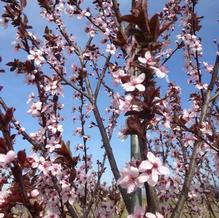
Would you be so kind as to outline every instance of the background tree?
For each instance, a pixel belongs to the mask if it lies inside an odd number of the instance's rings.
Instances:
[[[86,2],[74,0],[38,0],[41,16],[46,22],[44,29],[36,35],[25,11],[28,2],[24,0],[0,0],[4,10],[2,14],[2,23],[16,29],[16,38],[13,44],[16,50],[23,54],[23,58],[16,58],[5,65],[1,71],[13,71],[25,78],[25,83],[31,86],[31,92],[28,99],[29,108],[27,112],[37,121],[37,130],[28,131],[16,120],[15,110],[19,105],[7,106],[7,99],[0,99],[0,128],[1,132],[0,145],[1,188],[0,207],[1,217],[9,217],[21,213],[31,217],[122,217],[127,210],[129,217],[168,217],[177,218],[183,215],[193,217],[217,217],[217,202],[213,193],[218,184],[217,172],[218,168],[218,72],[219,62],[218,43],[214,41],[216,48],[212,55],[216,56],[215,64],[211,65],[204,60],[203,55],[202,40],[199,35],[203,18],[197,11],[199,1],[191,0],[168,0],[162,10],[150,16],[148,11],[150,4],[145,0],[132,1],[129,14],[122,15],[119,2],[112,0]],[[127,123],[118,134],[124,139],[131,134],[132,158],[120,172],[113,148],[113,138],[121,123]],[[181,87],[171,79],[170,63],[179,51],[183,52],[184,71],[178,76],[189,83],[189,104],[185,106],[182,99],[185,87]],[[68,142],[64,135],[63,126],[70,119],[65,116],[65,107],[71,107],[73,112],[70,117],[74,122],[74,136]],[[97,131],[100,137],[98,149],[102,150],[102,160],[96,152],[90,153],[92,137],[96,137]],[[21,136],[32,147],[31,153],[21,149],[15,140]],[[106,171],[107,162],[114,178],[112,184],[103,182],[102,176]],[[87,40],[75,38],[72,23],[75,30],[83,25]],[[70,93],[74,99],[73,105],[62,98]],[[129,152],[127,148],[121,147],[122,152]],[[4,88],[1,93],[8,91]],[[124,113],[126,120],[122,119]]]

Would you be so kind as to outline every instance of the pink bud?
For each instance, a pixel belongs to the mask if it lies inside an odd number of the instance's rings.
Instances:
[[[35,189],[31,191],[31,197],[33,197],[33,198],[38,196],[39,195],[39,191],[36,189]]]
[[[8,151],[5,157],[5,164],[8,164],[15,160],[17,158],[17,154],[12,150],[11,150],[9,151]]]

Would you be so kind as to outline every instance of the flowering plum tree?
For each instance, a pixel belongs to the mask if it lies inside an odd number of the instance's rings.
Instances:
[[[218,217],[218,203],[214,194],[218,186],[219,148],[218,121],[219,121],[217,100],[219,95],[218,78],[219,56],[217,41],[213,41],[216,49],[209,55],[217,57],[214,65],[204,59],[202,41],[205,35],[200,36],[202,17],[198,11],[199,0],[166,0],[161,11],[149,16],[150,2],[146,0],[131,0],[129,13],[124,15],[118,0],[96,0],[92,1],[72,0],[36,0],[40,10],[39,18],[44,19],[46,24],[41,33],[35,34],[34,29],[25,12],[27,4],[34,4],[25,0],[1,0],[3,10],[1,23],[15,29],[17,34],[13,45],[18,52],[25,53],[25,58],[11,59],[1,71],[12,71],[24,77],[26,85],[32,88],[28,100],[29,108],[27,112],[38,124],[37,131],[27,132],[21,123],[22,119],[17,120],[15,110],[19,105],[9,105],[6,98],[0,98],[0,188],[0,217],[7,217],[46,217],[50,218],[61,217],[99,217],[106,218],[127,216],[130,218],[151,217],[165,217],[178,218],[184,215],[188,217]],[[137,151],[124,166],[119,166],[112,147],[118,134],[123,140],[130,136],[133,140],[131,146]],[[63,135],[64,127],[64,110],[67,106],[72,108],[71,120],[75,122],[73,138],[69,141],[65,140]],[[95,157],[95,153],[91,155],[88,150],[92,134],[99,134],[99,148],[103,151],[102,159]],[[14,141],[20,136],[28,143],[32,150],[28,152],[19,148]],[[79,20],[84,27],[84,40],[76,39],[73,30],[79,28]],[[105,183],[102,178],[103,174],[110,175],[106,167],[108,162],[113,176],[113,183]],[[71,92],[74,99],[74,105],[63,103],[63,98],[66,92]],[[180,80],[187,80],[187,88],[174,81],[172,74],[177,74]],[[184,70],[176,69],[182,65],[175,64],[175,68],[171,68],[172,60],[183,63]],[[129,152],[127,147],[121,146],[121,152]],[[1,87],[1,93],[7,92],[7,88]],[[173,59],[179,53],[183,54],[177,59]],[[97,166],[92,163],[92,158],[97,161]],[[122,126],[122,130],[118,133],[117,128]],[[75,27],[70,24],[76,21]]]

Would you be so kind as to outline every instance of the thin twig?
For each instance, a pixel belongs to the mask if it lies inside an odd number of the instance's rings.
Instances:
[[[95,101],[96,101],[98,96],[101,85],[107,70],[108,66],[111,56],[111,55],[110,53],[106,59],[105,63],[100,76],[98,79],[98,83],[96,87],[94,95],[95,97]]]

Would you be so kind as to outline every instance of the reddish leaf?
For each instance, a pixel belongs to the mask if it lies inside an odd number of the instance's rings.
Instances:
[[[34,65],[29,61],[25,61],[23,64],[22,68],[24,72],[31,73],[34,69]]]
[[[192,27],[194,31],[199,31],[201,28],[202,27],[200,23],[202,18],[204,17],[202,16],[197,16],[197,14],[195,13],[193,13],[191,18],[190,18],[188,22],[189,22],[189,23]]]
[[[16,69],[20,68],[20,61],[18,59],[14,59],[14,61],[13,62],[9,62],[5,65],[12,67],[10,69],[10,71],[14,71]]]
[[[178,18],[174,18],[173,20],[169,22],[162,26],[162,28],[160,28],[159,35],[160,35],[170,27],[177,19]]]
[[[118,46],[122,47],[127,44],[127,41],[123,34],[120,32],[118,32],[117,35],[116,39],[113,40],[113,44]]]
[[[138,1],[136,4],[136,8],[139,12],[139,17],[141,21],[141,25],[139,27],[147,33],[151,35],[148,17],[148,12],[147,1],[143,1],[145,0],[141,1]]]
[[[70,172],[69,182],[72,183],[73,183],[74,179],[75,180],[77,173],[75,169],[72,169]]]
[[[136,4],[135,8],[132,10],[132,14],[128,15],[125,15],[120,17],[120,21],[124,21],[129,23],[137,25],[143,32],[144,33],[150,34],[150,28],[148,18],[147,9],[147,5],[146,1],[140,1],[140,2]]]
[[[138,25],[139,24],[139,20],[138,17],[136,17],[132,15],[125,15],[120,17],[120,21],[124,21],[129,23]]]
[[[3,138],[1,136],[0,138],[0,147],[3,147],[5,143]]]
[[[3,138],[1,136],[0,138],[0,153],[5,154],[6,154],[7,150],[6,152],[5,143],[5,142]]]
[[[150,25],[149,23],[150,27],[151,33],[153,37],[153,40],[156,41],[159,36],[160,29],[160,25],[159,16],[160,15],[156,14],[150,19]]]
[[[129,116],[131,117],[128,117],[127,121],[127,125],[130,133],[135,134],[136,134],[141,137],[143,137],[144,133],[144,129],[138,118],[133,116]]]
[[[8,125],[9,123],[9,121],[10,123],[13,117],[13,113],[14,109],[12,108],[8,108],[10,109],[7,109],[4,119],[5,125]]]
[[[121,81],[122,83],[126,83],[130,81],[130,76],[123,76],[122,78],[121,76]]]
[[[69,145],[68,144],[67,142],[66,145],[64,141],[62,141],[61,148],[59,148],[55,150],[57,154],[64,156],[65,158],[72,159],[72,157]]]
[[[26,159],[26,154],[25,150],[21,150],[17,153],[17,157],[19,164],[23,167],[25,165]]]

